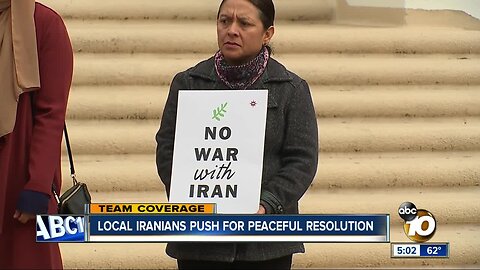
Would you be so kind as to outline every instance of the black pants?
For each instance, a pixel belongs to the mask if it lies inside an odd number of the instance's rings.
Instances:
[[[245,261],[223,262],[211,261],[189,260],[177,260],[179,270],[198,269],[249,269],[268,269],[289,270],[291,269],[292,259],[292,255],[286,256],[270,260],[262,261]]]

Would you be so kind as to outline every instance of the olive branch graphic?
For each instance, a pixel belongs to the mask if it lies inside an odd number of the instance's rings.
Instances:
[[[212,119],[217,119],[215,120],[219,121],[222,119],[220,118],[225,116],[224,113],[228,112],[224,109],[226,108],[228,103],[227,102],[225,103],[220,105],[220,106],[213,110],[213,115]]]

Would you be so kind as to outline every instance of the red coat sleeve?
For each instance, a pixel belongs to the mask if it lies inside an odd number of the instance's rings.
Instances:
[[[62,134],[65,118],[67,101],[72,79],[73,67],[73,53],[69,37],[65,26],[60,16],[53,11],[37,3],[35,16],[41,88],[35,93],[34,104],[33,129],[30,150],[29,179],[24,188],[50,195],[52,183],[55,173],[59,168],[60,162]]]

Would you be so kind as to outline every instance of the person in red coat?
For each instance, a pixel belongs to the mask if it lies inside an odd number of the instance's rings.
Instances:
[[[59,191],[61,183],[61,143],[68,96],[72,78],[73,66],[73,53],[69,37],[61,17],[51,9],[32,0],[0,0],[0,269],[8,268],[35,269],[55,269],[62,268],[62,262],[58,244],[50,243],[36,243],[36,214],[56,213],[57,207],[52,192],[52,183]]]

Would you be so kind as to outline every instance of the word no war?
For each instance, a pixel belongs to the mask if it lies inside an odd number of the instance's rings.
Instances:
[[[200,147],[202,148],[195,148],[195,155],[197,161],[209,161],[207,160],[216,161],[238,161],[238,148],[229,147],[222,151],[222,148],[215,148],[212,154],[212,148]],[[217,127],[205,127],[205,134],[204,140],[216,140],[218,132],[218,137],[222,140],[228,140],[231,136],[232,132],[229,127],[221,127],[217,133]]]

